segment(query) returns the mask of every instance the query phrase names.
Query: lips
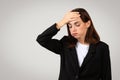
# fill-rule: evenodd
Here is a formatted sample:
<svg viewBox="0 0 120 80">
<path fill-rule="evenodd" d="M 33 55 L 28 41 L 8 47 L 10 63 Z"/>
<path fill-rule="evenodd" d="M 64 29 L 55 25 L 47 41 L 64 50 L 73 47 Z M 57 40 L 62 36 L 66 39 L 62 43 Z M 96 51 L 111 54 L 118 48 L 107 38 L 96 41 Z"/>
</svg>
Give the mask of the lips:
<svg viewBox="0 0 120 80">
<path fill-rule="evenodd" d="M 72 33 L 72 36 L 76 36 L 78 34 L 76 33 Z"/>
</svg>

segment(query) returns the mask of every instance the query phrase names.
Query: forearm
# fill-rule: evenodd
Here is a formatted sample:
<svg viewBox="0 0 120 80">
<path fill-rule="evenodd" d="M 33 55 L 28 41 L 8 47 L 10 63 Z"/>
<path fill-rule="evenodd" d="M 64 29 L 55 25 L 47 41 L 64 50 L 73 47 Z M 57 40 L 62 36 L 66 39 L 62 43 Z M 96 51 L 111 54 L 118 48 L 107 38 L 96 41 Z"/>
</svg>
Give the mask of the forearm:
<svg viewBox="0 0 120 80">
<path fill-rule="evenodd" d="M 46 41 L 51 39 L 51 38 L 60 30 L 56 28 L 56 23 L 54 24 L 50 27 L 47 29 L 37 37 L 37 42 L 39 42 L 41 44 Z"/>
<path fill-rule="evenodd" d="M 57 35 L 58 30 L 59 31 L 56 27 L 56 24 L 53 25 L 47 29 L 41 34 L 37 37 L 37 42 L 42 46 L 53 52 L 58 53 L 56 54 L 61 54 L 61 51 L 64 51 L 62 49 L 62 45 L 60 41 L 61 40 L 53 39 L 52 38 L 56 33 Z"/>
</svg>

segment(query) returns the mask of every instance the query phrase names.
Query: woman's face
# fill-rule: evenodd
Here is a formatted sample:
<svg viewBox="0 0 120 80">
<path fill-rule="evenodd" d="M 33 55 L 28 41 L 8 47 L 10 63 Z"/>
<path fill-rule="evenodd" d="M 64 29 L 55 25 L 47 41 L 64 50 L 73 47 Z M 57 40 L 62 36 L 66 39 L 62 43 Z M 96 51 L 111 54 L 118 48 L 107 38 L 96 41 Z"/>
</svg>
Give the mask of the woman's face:
<svg viewBox="0 0 120 80">
<path fill-rule="evenodd" d="M 85 38 L 86 33 L 88 28 L 90 24 L 90 21 L 89 21 L 85 23 L 84 23 L 80 17 L 74 21 L 69 22 L 68 24 L 70 32 L 73 37 L 77 39 L 84 38 Z"/>
</svg>

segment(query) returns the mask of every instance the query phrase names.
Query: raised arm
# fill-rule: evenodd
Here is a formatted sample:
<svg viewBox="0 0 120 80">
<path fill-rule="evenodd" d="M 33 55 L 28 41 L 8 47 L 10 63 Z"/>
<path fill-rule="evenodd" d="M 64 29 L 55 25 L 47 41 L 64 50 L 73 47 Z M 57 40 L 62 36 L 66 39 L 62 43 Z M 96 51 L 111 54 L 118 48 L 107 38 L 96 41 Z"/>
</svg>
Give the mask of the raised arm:
<svg viewBox="0 0 120 80">
<path fill-rule="evenodd" d="M 53 25 L 47 29 L 41 34 L 37 37 L 37 42 L 44 47 L 50 50 L 51 51 L 56 52 L 54 53 L 61 54 L 63 50 L 62 48 L 63 48 L 62 38 L 61 40 L 53 39 L 52 38 L 53 36 L 57 34 L 57 33 L 60 29 L 62 27 L 66 24 L 71 21 L 76 20 L 76 18 L 78 18 L 80 16 L 78 12 L 69 12 L 67 13 L 66 13 L 62 20 L 61 20 Z"/>
</svg>

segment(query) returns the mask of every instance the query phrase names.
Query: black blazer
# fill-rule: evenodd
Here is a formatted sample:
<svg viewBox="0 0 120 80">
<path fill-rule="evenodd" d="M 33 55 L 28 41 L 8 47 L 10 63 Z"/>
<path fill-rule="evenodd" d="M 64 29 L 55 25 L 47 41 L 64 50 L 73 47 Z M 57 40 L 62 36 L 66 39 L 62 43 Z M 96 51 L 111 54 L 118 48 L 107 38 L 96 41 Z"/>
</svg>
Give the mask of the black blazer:
<svg viewBox="0 0 120 80">
<path fill-rule="evenodd" d="M 69 37 L 65 36 L 60 40 L 54 39 L 51 38 L 59 31 L 56 27 L 56 24 L 53 25 L 37 37 L 37 42 L 44 47 L 55 53 L 60 55 L 60 62 L 61 60 L 59 80 L 111 80 L 111 68 L 109 52 L 109 48 L 107 44 L 105 43 L 100 41 L 99 43 L 95 44 L 90 44 L 89 50 L 84 60 L 82 65 L 81 66 L 80 68 L 79 65 L 78 60 L 75 47 L 71 48 L 68 48 L 66 42 L 67 44 L 67 38 Z"/>
</svg>

